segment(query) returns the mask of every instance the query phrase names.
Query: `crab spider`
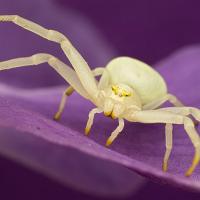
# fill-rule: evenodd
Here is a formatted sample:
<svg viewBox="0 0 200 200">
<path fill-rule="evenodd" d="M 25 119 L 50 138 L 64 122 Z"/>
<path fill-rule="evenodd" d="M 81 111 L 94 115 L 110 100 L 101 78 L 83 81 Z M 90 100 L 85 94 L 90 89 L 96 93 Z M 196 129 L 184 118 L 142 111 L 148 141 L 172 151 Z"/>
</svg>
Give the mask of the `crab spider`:
<svg viewBox="0 0 200 200">
<path fill-rule="evenodd" d="M 12 22 L 23 28 L 36 34 L 46 39 L 60 44 L 62 49 L 72 65 L 73 69 L 65 64 L 60 60 L 49 54 L 36 54 L 30 57 L 18 58 L 6 61 L 0 62 L 0 70 L 4 70 L 13 68 L 40 64 L 46 62 L 58 72 L 70 85 L 64 93 L 57 113 L 53 118 L 59 119 L 64 108 L 67 97 L 75 91 L 85 98 L 91 101 L 97 107 L 90 111 L 85 131 L 88 135 L 93 123 L 95 113 L 102 113 L 115 119 L 118 119 L 119 123 L 118 127 L 112 132 L 106 143 L 108 147 L 124 128 L 124 119 L 131 122 L 152 123 L 162 123 L 166 124 L 165 132 L 166 136 L 166 150 L 163 161 L 163 170 L 167 171 L 169 158 L 172 148 L 172 129 L 173 124 L 182 124 L 192 143 L 195 149 L 194 157 L 191 165 L 185 174 L 186 176 L 190 176 L 193 172 L 198 164 L 200 159 L 200 140 L 193 121 L 187 115 L 192 115 L 196 121 L 200 121 L 200 110 L 192 107 L 184 107 L 182 103 L 173 95 L 168 93 L 166 84 L 161 75 L 148 65 L 138 60 L 127 57 L 121 57 L 113 59 L 105 68 L 97 68 L 92 71 L 84 59 L 74 47 L 66 36 L 54 30 L 48 30 L 37 24 L 16 15 L 1 15 L 0 22 Z M 166 101 L 170 102 L 176 107 L 158 108 Z M 99 81 L 95 80 L 95 76 L 101 76 Z"/>
</svg>

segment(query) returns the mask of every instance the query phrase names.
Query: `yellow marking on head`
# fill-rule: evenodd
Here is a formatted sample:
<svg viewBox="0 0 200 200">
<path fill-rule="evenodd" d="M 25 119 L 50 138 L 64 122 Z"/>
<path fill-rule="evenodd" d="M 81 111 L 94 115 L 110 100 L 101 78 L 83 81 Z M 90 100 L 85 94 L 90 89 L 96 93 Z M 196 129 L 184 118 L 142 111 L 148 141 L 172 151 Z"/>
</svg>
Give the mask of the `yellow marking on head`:
<svg viewBox="0 0 200 200">
<path fill-rule="evenodd" d="M 117 96 L 119 88 L 119 87 L 115 85 L 112 86 L 112 90 Z"/>
<path fill-rule="evenodd" d="M 126 97 L 131 96 L 131 93 L 127 91 L 121 87 L 116 85 L 112 85 L 112 91 L 113 91 L 115 95 L 119 95 L 121 97 Z"/>
</svg>

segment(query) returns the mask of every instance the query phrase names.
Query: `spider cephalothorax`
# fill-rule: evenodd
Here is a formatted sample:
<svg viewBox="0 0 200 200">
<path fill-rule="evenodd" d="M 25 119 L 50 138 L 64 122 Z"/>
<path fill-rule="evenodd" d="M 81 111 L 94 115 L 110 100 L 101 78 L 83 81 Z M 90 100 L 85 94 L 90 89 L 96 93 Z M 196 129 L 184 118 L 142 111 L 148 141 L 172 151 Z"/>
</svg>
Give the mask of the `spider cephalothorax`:
<svg viewBox="0 0 200 200">
<path fill-rule="evenodd" d="M 139 60 L 127 57 L 121 57 L 113 59 L 106 67 L 97 68 L 92 71 L 84 59 L 73 46 L 66 36 L 56 31 L 46 29 L 37 24 L 16 15 L 4 15 L 0 17 L 0 21 L 4 22 L 9 21 L 14 23 L 44 38 L 54 42 L 59 43 L 62 49 L 72 65 L 73 69 L 62 62 L 50 54 L 41 53 L 28 57 L 14 59 L 2 62 L 0 62 L 0 70 L 4 70 L 24 66 L 37 65 L 46 62 L 58 72 L 70 85 L 63 94 L 63 96 L 58 111 L 54 117 L 57 121 L 63 111 L 67 96 L 70 96 L 74 90 L 82 96 L 92 102 L 97 107 L 90 111 L 85 131 L 86 134 L 89 134 L 93 121 L 95 113 L 103 113 L 107 116 L 110 116 L 114 119 L 118 119 L 119 123 L 118 127 L 112 132 L 106 143 L 108 147 L 124 128 L 124 119 L 131 122 L 152 123 L 162 123 L 166 124 L 165 128 L 166 140 L 166 150 L 163 161 L 163 170 L 167 171 L 168 161 L 172 147 L 172 124 L 182 124 L 192 143 L 195 149 L 195 152 L 192 164 L 185 175 L 188 176 L 192 174 L 199 162 L 200 158 L 200 139 L 195 127 L 194 122 L 187 116 L 192 115 L 196 121 L 200 121 L 200 110 L 192 107 L 184 107 L 182 103 L 174 96 L 168 93 L 166 84 L 161 75 L 148 65 Z M 169 101 L 176 107 L 159 108 L 165 101 Z M 95 80 L 95 76 L 101 76 L 99 81 Z"/>
<path fill-rule="evenodd" d="M 123 84 L 115 84 L 117 85 L 112 85 L 112 90 L 114 93 L 114 94 L 119 96 L 120 97 L 130 97 L 134 93 L 132 88 L 127 85 Z"/>
<path fill-rule="evenodd" d="M 114 119 L 118 118 L 122 118 L 127 114 L 129 110 L 133 110 L 133 109 L 137 110 L 141 110 L 141 101 L 136 93 L 133 88 L 125 84 L 119 83 L 120 84 L 116 84 L 109 86 L 103 90 L 102 91 L 104 94 L 104 103 L 102 108 L 104 112 L 105 116 L 112 116 L 110 117 Z"/>
</svg>

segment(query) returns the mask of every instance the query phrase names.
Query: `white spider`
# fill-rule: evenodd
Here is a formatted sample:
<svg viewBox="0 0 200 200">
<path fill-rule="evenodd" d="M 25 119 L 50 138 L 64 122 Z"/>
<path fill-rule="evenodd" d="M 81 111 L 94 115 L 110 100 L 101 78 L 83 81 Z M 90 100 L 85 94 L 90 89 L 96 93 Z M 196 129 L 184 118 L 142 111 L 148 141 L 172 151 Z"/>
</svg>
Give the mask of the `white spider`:
<svg viewBox="0 0 200 200">
<path fill-rule="evenodd" d="M 23 66 L 38 65 L 46 62 L 58 72 L 70 85 L 64 93 L 60 104 L 59 109 L 54 118 L 59 119 L 64 108 L 67 97 L 75 90 L 82 96 L 92 102 L 97 107 L 90 111 L 88 121 L 86 126 L 85 133 L 88 134 L 91 128 L 95 114 L 103 112 L 106 116 L 110 116 L 114 119 L 118 119 L 119 123 L 118 127 L 112 132 L 106 143 L 108 147 L 124 128 L 124 118 L 130 122 L 153 123 L 162 123 L 166 124 L 165 132 L 166 136 L 166 150 L 163 161 L 163 170 L 166 171 L 168 166 L 168 161 L 172 147 L 172 124 L 183 124 L 185 129 L 195 149 L 194 157 L 191 166 L 184 175 L 190 176 L 198 164 L 200 159 L 200 143 L 199 136 L 195 129 L 194 123 L 187 115 L 192 115 L 196 120 L 200 121 L 200 110 L 192 107 L 183 107 L 183 104 L 174 96 L 168 93 L 166 84 L 162 77 L 156 71 L 146 64 L 138 60 L 127 57 L 121 57 L 114 59 L 104 68 L 97 68 L 92 71 L 86 62 L 76 49 L 75 49 L 66 36 L 54 30 L 48 30 L 34 23 L 16 15 L 1 15 L 0 21 L 5 22 L 7 21 L 12 22 L 46 39 L 60 44 L 62 49 L 74 68 L 74 70 L 53 56 L 45 53 L 36 54 L 30 57 L 18 58 L 2 62 L 0 62 L 0 70 L 4 70 Z M 170 102 L 176 107 L 158 108 L 166 101 Z M 99 82 L 93 77 L 102 75 Z"/>
</svg>

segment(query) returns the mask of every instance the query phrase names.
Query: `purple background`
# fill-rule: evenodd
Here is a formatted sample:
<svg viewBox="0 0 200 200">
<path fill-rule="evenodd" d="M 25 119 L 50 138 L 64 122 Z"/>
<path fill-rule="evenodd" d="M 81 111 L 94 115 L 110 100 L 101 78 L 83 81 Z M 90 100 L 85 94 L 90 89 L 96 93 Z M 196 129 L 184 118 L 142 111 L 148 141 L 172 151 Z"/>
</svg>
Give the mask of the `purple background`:
<svg viewBox="0 0 200 200">
<path fill-rule="evenodd" d="M 152 64 L 161 59 L 175 50 L 183 46 L 194 44 L 200 42 L 200 28 L 198 25 L 200 22 L 200 12 L 199 14 L 200 2 L 197 0 L 170 0 L 166 1 L 152 0 L 121 0 L 117 1 L 113 0 L 105 1 L 104 0 L 100 1 L 86 0 L 84 4 L 79 0 L 54 0 L 62 6 L 69 7 L 79 11 L 85 15 L 101 30 L 108 41 L 112 43 L 113 47 L 118 50 L 119 55 L 127 55 L 132 57 L 136 57 L 148 63 Z"/>
<path fill-rule="evenodd" d="M 83 15 L 88 19 L 90 23 L 94 23 L 97 28 L 97 33 L 101 33 L 105 40 L 105 45 L 111 46 L 114 51 L 108 50 L 92 59 L 92 38 L 90 44 L 84 44 L 84 37 L 76 39 L 76 34 L 71 34 L 77 31 L 75 27 L 73 31 L 67 33 L 67 28 L 62 30 L 61 23 L 66 20 L 66 25 L 71 21 L 67 19 L 62 19 L 48 12 L 48 8 L 44 9 L 37 8 L 37 3 L 20 1 L 10 1 L 0 0 L 0 12 L 6 14 L 13 14 L 18 11 L 17 13 L 35 20 L 44 21 L 49 18 L 49 26 L 53 23 L 54 28 L 66 33 L 73 41 L 76 47 L 80 48 L 83 54 L 92 66 L 104 64 L 114 56 L 119 55 L 126 55 L 139 58 L 151 64 L 153 64 L 171 53 L 175 50 L 184 46 L 199 43 L 200 39 L 200 14 L 199 10 L 200 6 L 200 1 L 185 1 L 181 0 L 161 1 L 156 0 L 152 1 L 144 0 L 130 1 L 132 0 L 116 1 L 112 0 L 106 1 L 89 1 L 65 0 L 54 0 L 55 5 L 63 11 L 71 9 L 74 11 Z M 42 175 L 25 168 L 13 162 L 2 157 L 0 163 L 0 168 L 1 186 L 0 197 L 5 196 L 4 199 L 27 199 L 65 199 L 70 196 L 71 199 L 95 199 L 92 197 L 79 193 L 75 190 L 67 188 L 56 182 L 49 179 Z M 30 38 L 31 43 L 23 44 L 23 50 L 18 48 L 22 46 L 21 41 L 24 37 L 19 29 L 13 26 L 0 24 L 0 35 L 5 33 L 6 30 L 8 34 L 11 30 L 16 33 L 12 39 L 11 37 L 9 42 L 2 38 L 0 39 L 1 49 L 0 59 L 3 60 L 14 57 L 36 53 L 35 42 L 39 40 L 40 51 L 57 52 L 57 56 L 64 58 L 64 56 L 60 54 L 60 50 L 54 45 L 47 43 L 40 39 L 27 33 L 26 37 Z M 54 85 L 64 83 L 48 68 L 39 74 L 35 72 L 33 75 L 31 70 L 24 72 L 8 72 L 7 75 L 0 75 L 1 80 L 24 87 L 33 87 Z M 151 198 L 164 199 L 174 198 L 195 199 L 199 198 L 199 195 L 172 188 L 169 186 L 163 186 L 147 181 L 146 183 L 136 195 L 128 199 L 147 199 Z M 36 80 L 38 76 L 43 76 L 47 73 L 54 78 L 50 81 L 46 81 L 42 79 L 38 82 L 30 81 L 30 79 Z M 23 84 L 14 77 L 13 81 L 6 80 L 6 77 L 20 75 L 27 84 Z M 86 30 L 84 30 L 83 35 L 87 35 Z M 43 13 L 44 19 L 39 18 Z M 31 78 L 27 73 L 32 74 Z M 5 31 L 2 27 L 6 27 Z"/>
</svg>

